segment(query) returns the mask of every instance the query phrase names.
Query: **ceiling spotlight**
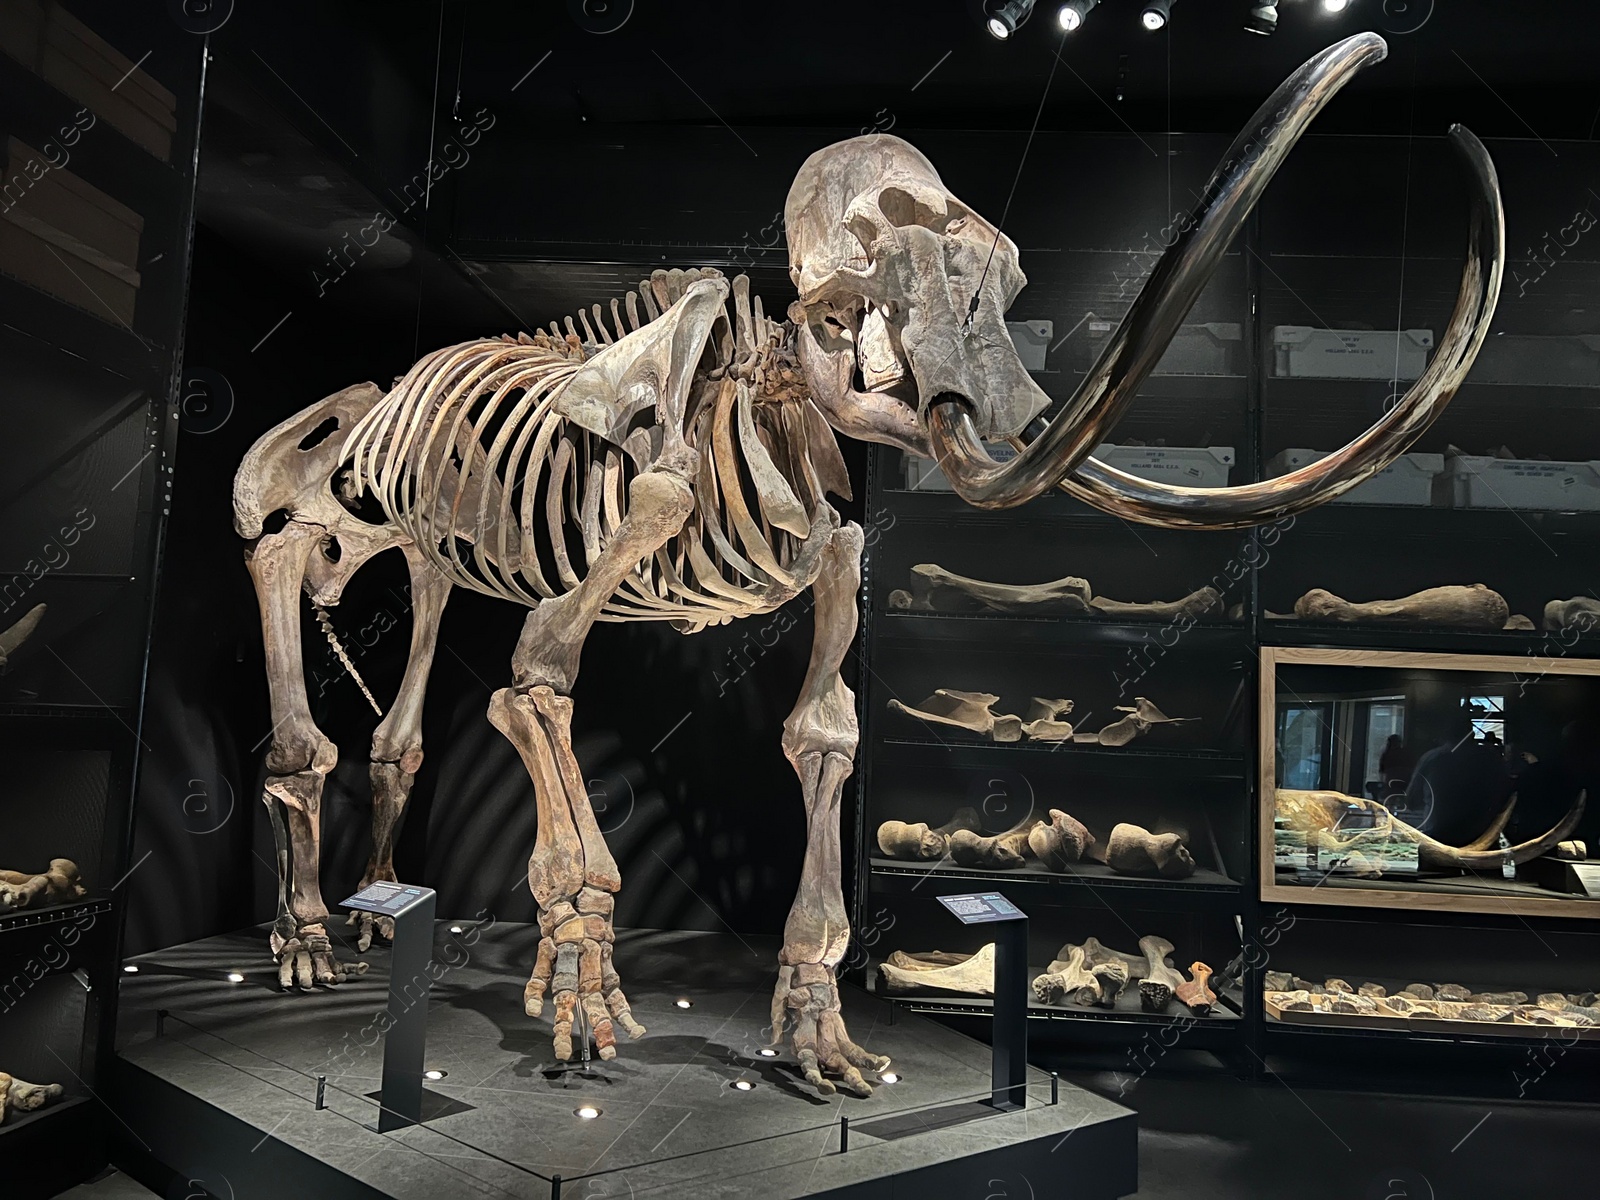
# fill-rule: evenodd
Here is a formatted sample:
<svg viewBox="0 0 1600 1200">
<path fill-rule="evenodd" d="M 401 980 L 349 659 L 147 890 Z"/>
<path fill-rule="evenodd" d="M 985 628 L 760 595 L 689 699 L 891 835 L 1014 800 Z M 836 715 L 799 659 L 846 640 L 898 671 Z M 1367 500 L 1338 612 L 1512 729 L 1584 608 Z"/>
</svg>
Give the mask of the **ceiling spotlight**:
<svg viewBox="0 0 1600 1200">
<path fill-rule="evenodd" d="M 423 1072 L 424 1078 L 430 1081 L 436 1081 L 441 1080 L 447 1076 L 448 1071 L 440 1069 L 428 1069 Z"/>
<path fill-rule="evenodd" d="M 1031 16 L 1036 0 L 1005 0 L 990 11 L 986 24 L 989 34 L 999 40 L 1006 40 L 1022 26 Z"/>
<path fill-rule="evenodd" d="M 229 982 L 236 983 L 240 983 L 244 981 L 245 977 L 242 973 L 236 972 L 229 972 L 226 977 Z"/>
<path fill-rule="evenodd" d="M 686 998 L 679 998 L 674 1002 L 676 1007 L 680 1009 L 688 1009 L 692 1007 L 693 1002 Z"/>
<path fill-rule="evenodd" d="M 778 1053 L 774 1048 L 763 1048 L 758 1051 L 759 1056 L 770 1058 L 776 1057 Z"/>
<path fill-rule="evenodd" d="M 121 968 L 123 972 L 129 974 L 134 974 L 139 972 L 140 968 L 135 964 L 130 963 L 125 965 Z"/>
<path fill-rule="evenodd" d="M 1148 0 L 1143 9 L 1141 16 L 1141 23 L 1146 30 L 1154 32 L 1162 29 L 1169 23 L 1171 6 L 1174 0 Z"/>
<path fill-rule="evenodd" d="M 1081 27 L 1089 12 L 1098 4 L 1099 0 L 1069 0 L 1058 9 L 1058 22 L 1061 29 L 1071 33 Z"/>
<path fill-rule="evenodd" d="M 1265 36 L 1273 33 L 1277 27 L 1278 15 L 1277 8 L 1278 0 L 1264 0 L 1264 2 L 1252 3 L 1244 25 L 1246 31 Z"/>
<path fill-rule="evenodd" d="M 734 1080 L 731 1086 L 736 1090 L 747 1092 L 754 1090 L 755 1085 L 752 1081 L 745 1079 Z"/>
<path fill-rule="evenodd" d="M 1342 12 L 1349 6 L 1350 0 L 1322 0 L 1322 6 L 1325 11 L 1331 14 L 1336 14 Z"/>
<path fill-rule="evenodd" d="M 574 1110 L 574 1114 L 581 1119 L 586 1120 L 592 1120 L 598 1118 L 601 1114 L 602 1110 L 597 1107 L 590 1105 L 584 1105 Z"/>
</svg>

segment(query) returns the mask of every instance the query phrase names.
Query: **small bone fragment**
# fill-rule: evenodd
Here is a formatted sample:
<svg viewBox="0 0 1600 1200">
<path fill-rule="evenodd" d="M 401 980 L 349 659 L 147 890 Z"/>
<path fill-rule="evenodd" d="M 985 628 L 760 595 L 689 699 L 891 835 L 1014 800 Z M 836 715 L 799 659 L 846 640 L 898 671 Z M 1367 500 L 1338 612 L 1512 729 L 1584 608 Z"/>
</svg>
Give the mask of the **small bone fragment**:
<svg viewBox="0 0 1600 1200">
<path fill-rule="evenodd" d="M 1391 623 L 1473 629 L 1498 630 L 1503 628 L 1510 614 L 1504 598 L 1481 583 L 1468 586 L 1453 585 L 1429 589 L 1394 600 L 1351 603 L 1323 589 L 1313 589 L 1295 603 L 1295 617 L 1307 620 L 1342 623 Z"/>
<path fill-rule="evenodd" d="M 1587 845 L 1583 840 L 1573 839 L 1560 842 L 1550 853 L 1549 857 L 1565 861 L 1584 861 L 1588 858 Z"/>
<path fill-rule="evenodd" d="M 966 829 L 957 830 L 949 837 L 949 854 L 956 864 L 966 867 L 994 869 L 1011 869 L 1022 865 L 1029 846 L 1030 831 L 1041 822 L 1028 822 L 1006 833 L 985 837 Z"/>
<path fill-rule="evenodd" d="M 1381 984 L 1368 982 L 1360 985 L 1357 990 L 1360 995 L 1376 999 L 1387 997 L 1387 989 Z"/>
<path fill-rule="evenodd" d="M 0 870 L 0 913 L 28 907 L 42 907 L 66 902 L 87 895 L 87 889 L 81 881 L 78 868 L 70 859 L 58 858 L 52 860 L 48 871 L 36 875 L 8 870 Z"/>
<path fill-rule="evenodd" d="M 1517 991 L 1509 992 L 1495 992 L 1473 993 L 1470 999 L 1472 1003 L 1483 1005 L 1518 1005 L 1525 1004 L 1529 998 L 1525 992 Z"/>
<path fill-rule="evenodd" d="M 940 688 L 916 707 L 909 706 L 894 698 L 887 703 L 891 709 L 921 720 L 951 726 L 993 738 L 997 742 L 1013 742 L 1021 739 L 1022 723 L 1018 716 L 993 713 L 992 707 L 999 699 L 997 695 Z"/>
<path fill-rule="evenodd" d="M 1169 602 L 1122 602 L 1096 596 L 1089 603 L 1098 615 L 1117 621 L 1171 621 L 1186 616 L 1195 619 L 1220 617 L 1224 615 L 1224 606 L 1221 594 L 1214 588 L 1206 586 L 1178 600 Z"/>
<path fill-rule="evenodd" d="M 1546 630 L 1574 629 L 1583 632 L 1591 631 L 1600 625 L 1600 600 L 1587 596 L 1578 596 L 1565 600 L 1552 600 L 1546 604 L 1543 615 L 1543 625 Z"/>
<path fill-rule="evenodd" d="M 1434 990 L 1435 999 L 1445 1001 L 1459 1002 L 1468 1000 L 1472 994 L 1471 990 L 1462 985 L 1450 983 L 1435 985 Z"/>
<path fill-rule="evenodd" d="M 1537 628 L 1531 618 L 1520 614 L 1513 614 L 1506 621 L 1502 628 L 1508 631 L 1533 631 Z"/>
<path fill-rule="evenodd" d="M 976 809 L 969 806 L 959 809 L 945 825 L 931 829 L 925 822 L 910 823 L 894 820 L 884 822 L 879 828 L 877 838 L 880 849 L 887 857 L 917 861 L 937 861 L 947 855 L 950 836 L 958 830 L 975 830 L 981 827 L 981 819 Z"/>
<path fill-rule="evenodd" d="M 1134 706 L 1115 706 L 1114 710 L 1128 715 L 1105 727 L 1092 739 L 1103 745 L 1122 746 L 1143 735 L 1156 725 L 1190 722 L 1200 718 L 1170 718 L 1146 697 L 1136 697 Z"/>
<path fill-rule="evenodd" d="M 1066 699 L 1048 699 L 1036 697 L 1031 699 L 1021 730 L 1030 738 L 1042 741 L 1064 741 L 1073 738 L 1073 725 L 1061 719 L 1073 711 L 1074 702 Z"/>
<path fill-rule="evenodd" d="M 1325 982 L 1324 987 L 1325 991 L 1332 993 L 1336 992 L 1341 993 L 1351 993 L 1355 991 L 1348 982 L 1340 978 L 1330 978 Z"/>
<path fill-rule="evenodd" d="M 891 606 L 922 612 L 970 612 L 974 611 L 1023 612 L 1089 615 L 1092 592 L 1086 580 L 1070 576 L 1043 584 L 1013 585 L 993 583 L 961 576 L 930 563 L 912 566 L 909 592 L 898 591 L 890 596 Z"/>
<path fill-rule="evenodd" d="M 982 996 L 992 996 L 994 988 L 995 945 L 990 943 L 958 963 L 922 969 L 909 969 L 889 961 L 879 964 L 879 970 L 888 991 L 897 992 L 928 988 Z"/>
<path fill-rule="evenodd" d="M 1291 990 L 1292 975 L 1288 972 L 1268 971 L 1264 975 L 1264 990 L 1268 992 L 1285 992 Z"/>
<path fill-rule="evenodd" d="M 1116 960 L 1095 965 L 1091 970 L 1096 982 L 1096 988 L 1083 990 L 1089 993 L 1088 999 L 1080 999 L 1079 1003 L 1089 1003 L 1107 1008 L 1112 1007 L 1129 981 L 1129 970 L 1126 964 Z"/>
<path fill-rule="evenodd" d="M 1164 983 L 1147 979 L 1139 981 L 1141 1007 L 1144 1012 L 1158 1013 L 1164 1011 L 1172 998 L 1172 989 Z"/>
<path fill-rule="evenodd" d="M 1095 843 L 1095 839 L 1085 826 L 1067 813 L 1057 809 L 1049 809 L 1049 824 L 1041 822 L 1030 831 L 1028 840 L 1029 846 L 1035 856 L 1051 870 L 1063 870 L 1082 859 Z"/>
<path fill-rule="evenodd" d="M 1183 983 L 1174 990 L 1175 997 L 1197 1015 L 1202 1016 L 1208 1015 L 1217 1000 L 1207 983 L 1212 974 L 1212 970 L 1206 963 L 1196 961 L 1191 966 L 1191 979 Z"/>
<path fill-rule="evenodd" d="M 1414 983 L 1404 987 L 1403 991 L 1418 1000 L 1429 1001 L 1435 999 L 1435 993 L 1433 988 L 1426 984 Z"/>
<path fill-rule="evenodd" d="M 1195 869 L 1194 859 L 1178 833 L 1153 834 L 1137 825 L 1122 823 L 1113 828 L 1106 849 L 1106 862 L 1113 870 L 1123 874 L 1153 876 L 1169 879 L 1181 879 L 1192 875 Z"/>
</svg>

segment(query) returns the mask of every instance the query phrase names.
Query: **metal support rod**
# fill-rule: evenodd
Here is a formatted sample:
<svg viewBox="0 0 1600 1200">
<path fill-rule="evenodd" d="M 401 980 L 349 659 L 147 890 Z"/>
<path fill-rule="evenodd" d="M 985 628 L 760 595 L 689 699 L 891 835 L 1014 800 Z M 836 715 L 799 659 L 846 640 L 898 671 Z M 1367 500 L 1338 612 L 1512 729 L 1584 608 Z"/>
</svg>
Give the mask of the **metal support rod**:
<svg viewBox="0 0 1600 1200">
<path fill-rule="evenodd" d="M 1051 1075 L 1050 1093 L 1051 1097 L 1050 1101 L 1051 1105 L 1055 1105 L 1059 1103 L 1059 1077 L 1057 1073 L 1052 1070 Z"/>
<path fill-rule="evenodd" d="M 849 1147 L 849 1118 L 846 1116 L 840 1116 L 840 1154 L 847 1152 Z"/>
<path fill-rule="evenodd" d="M 158 1009 L 156 1013 L 156 1037 L 163 1037 L 165 1032 L 165 1022 L 170 1011 L 163 1009 Z"/>
<path fill-rule="evenodd" d="M 562 1183 L 562 1175 L 556 1174 L 551 1177 L 551 1200 L 560 1200 Z"/>
<path fill-rule="evenodd" d="M 325 1098 L 326 1084 L 326 1076 L 317 1076 L 316 1102 L 315 1106 L 318 1111 L 323 1110 L 327 1107 Z"/>
</svg>

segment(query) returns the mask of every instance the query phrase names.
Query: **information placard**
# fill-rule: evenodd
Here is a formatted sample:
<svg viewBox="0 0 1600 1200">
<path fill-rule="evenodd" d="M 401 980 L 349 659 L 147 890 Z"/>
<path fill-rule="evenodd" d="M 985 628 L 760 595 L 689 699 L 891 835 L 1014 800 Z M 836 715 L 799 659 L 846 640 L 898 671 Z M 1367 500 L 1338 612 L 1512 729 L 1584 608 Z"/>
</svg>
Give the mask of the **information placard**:
<svg viewBox="0 0 1600 1200">
<path fill-rule="evenodd" d="M 431 889 L 382 881 L 375 881 L 357 894 L 341 902 L 343 907 L 357 909 L 392 917 L 404 912 L 434 894 Z"/>
<path fill-rule="evenodd" d="M 963 924 L 976 924 L 1025 919 L 1025 914 L 1001 894 L 993 892 L 936 897 Z"/>
</svg>

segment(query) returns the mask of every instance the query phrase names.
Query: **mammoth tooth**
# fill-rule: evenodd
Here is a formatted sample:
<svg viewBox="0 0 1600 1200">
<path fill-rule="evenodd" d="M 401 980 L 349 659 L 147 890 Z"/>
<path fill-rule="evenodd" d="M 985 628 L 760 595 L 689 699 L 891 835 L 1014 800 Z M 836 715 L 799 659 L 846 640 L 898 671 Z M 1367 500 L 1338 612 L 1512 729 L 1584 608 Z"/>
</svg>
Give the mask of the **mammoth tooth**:
<svg viewBox="0 0 1600 1200">
<path fill-rule="evenodd" d="M 1351 442 L 1317 462 L 1269 481 L 1224 488 L 1188 488 L 1139 479 L 1089 457 L 1125 412 L 1275 172 L 1312 119 L 1359 70 L 1387 55 L 1386 43 L 1374 33 L 1346 38 L 1310 59 L 1274 93 L 1230 147 L 1186 230 L 1163 255 L 1097 362 L 1061 411 L 1031 442 L 1013 439 L 1020 451 L 1009 463 L 999 464 L 985 450 L 966 402 L 956 397 L 931 397 L 926 419 L 931 447 L 952 487 L 968 502 L 984 508 L 1012 508 L 1056 486 L 1095 507 L 1130 520 L 1170 527 L 1241 528 L 1306 510 L 1353 488 L 1390 465 L 1444 409 L 1465 378 L 1488 332 L 1505 270 L 1504 215 L 1494 166 L 1480 140 L 1457 124 L 1449 134 L 1466 161 L 1472 184 L 1468 254 L 1455 307 L 1431 363 L 1393 409 Z"/>
</svg>

